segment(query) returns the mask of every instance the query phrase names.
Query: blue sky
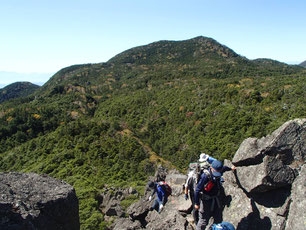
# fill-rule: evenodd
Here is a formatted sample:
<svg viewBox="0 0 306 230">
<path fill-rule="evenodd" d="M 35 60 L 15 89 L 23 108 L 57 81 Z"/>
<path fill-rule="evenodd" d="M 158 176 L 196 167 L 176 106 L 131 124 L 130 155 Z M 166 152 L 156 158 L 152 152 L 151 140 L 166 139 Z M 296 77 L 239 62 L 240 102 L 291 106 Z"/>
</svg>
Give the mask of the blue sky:
<svg viewBox="0 0 306 230">
<path fill-rule="evenodd" d="M 200 35 L 210 37 L 227 46 L 239 54 L 251 59 L 260 58 L 269 58 L 292 64 L 298 64 L 306 60 L 306 0 L 200 0 L 111 0 L 12 0 L 0 2 L 0 87 L 18 81 L 29 81 L 34 83 L 43 84 L 56 72 L 65 67 L 76 64 L 105 62 L 115 55 L 127 49 L 161 40 L 183 40 L 192 38 Z"/>
</svg>

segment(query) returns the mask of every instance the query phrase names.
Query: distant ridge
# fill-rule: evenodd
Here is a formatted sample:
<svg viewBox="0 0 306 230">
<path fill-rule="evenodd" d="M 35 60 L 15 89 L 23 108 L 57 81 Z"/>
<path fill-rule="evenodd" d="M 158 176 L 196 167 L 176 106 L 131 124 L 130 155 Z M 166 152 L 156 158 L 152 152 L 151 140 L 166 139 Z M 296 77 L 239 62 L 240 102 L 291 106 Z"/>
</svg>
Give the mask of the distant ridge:
<svg viewBox="0 0 306 230">
<path fill-rule="evenodd" d="M 306 68 L 306 61 L 303 62 L 299 64 L 299 65 L 305 68 Z"/>
<path fill-rule="evenodd" d="M 40 88 L 40 86 L 33 84 L 29 82 L 17 82 L 9 85 L 0 90 L 0 103 L 1 103 L 8 100 L 21 97 L 25 97 L 33 93 L 38 89 Z"/>
<path fill-rule="evenodd" d="M 187 40 L 171 41 L 163 40 L 140 46 L 129 49 L 118 54 L 105 63 L 88 64 L 74 65 L 61 69 L 47 81 L 40 90 L 41 95 L 48 91 L 50 93 L 55 87 L 62 87 L 70 85 L 87 87 L 89 84 L 97 89 L 101 89 L 100 83 L 111 80 L 113 82 L 134 80 L 138 80 L 152 78 L 156 80 L 175 78 L 182 76 L 212 78 L 228 78 L 239 75 L 249 75 L 250 72 L 259 72 L 262 74 L 267 71 L 275 74 L 285 71 L 288 73 L 299 71 L 300 66 L 292 66 L 275 60 L 260 58 L 262 59 L 250 60 L 245 57 L 238 54 L 231 49 L 211 38 L 200 36 Z"/>
</svg>

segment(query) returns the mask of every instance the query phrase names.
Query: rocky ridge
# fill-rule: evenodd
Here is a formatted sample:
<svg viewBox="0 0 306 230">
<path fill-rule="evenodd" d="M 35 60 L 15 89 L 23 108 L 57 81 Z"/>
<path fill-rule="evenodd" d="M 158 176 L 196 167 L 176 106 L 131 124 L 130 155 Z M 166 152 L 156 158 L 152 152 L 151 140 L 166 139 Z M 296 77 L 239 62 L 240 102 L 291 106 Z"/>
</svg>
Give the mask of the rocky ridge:
<svg viewBox="0 0 306 230">
<path fill-rule="evenodd" d="M 245 140 L 237 151 L 232 161 L 225 161 L 225 165 L 235 165 L 237 169 L 235 173 L 228 172 L 224 174 L 225 201 L 223 208 L 223 220 L 233 223 L 237 230 L 269 229 L 276 230 L 304 230 L 306 216 L 305 212 L 306 202 L 305 196 L 306 186 L 305 180 L 306 168 L 305 163 L 306 141 L 306 119 L 296 119 L 285 123 L 270 135 L 259 139 L 255 138 L 249 138 Z M 64 182 L 44 175 L 40 176 L 33 173 L 26 174 L 11 172 L 9 173 L 0 173 L 0 229 L 6 230 L 31 229 L 79 229 L 78 201 L 73 187 Z M 157 229 L 161 230 L 174 229 L 184 229 L 190 230 L 195 229 L 192 217 L 187 211 L 191 205 L 190 200 L 185 201 L 182 186 L 185 182 L 186 176 L 174 170 L 168 172 L 163 168 L 159 168 L 155 176 L 149 179 L 164 180 L 172 186 L 172 195 L 160 214 L 150 210 L 153 201 L 147 200 L 151 193 L 148 189 L 141 199 L 124 210 L 119 204 L 126 196 L 138 194 L 133 188 L 107 191 L 99 197 L 101 211 L 105 216 L 105 220 L 112 220 L 117 217 L 111 228 L 115 230 Z"/>
<path fill-rule="evenodd" d="M 223 220 L 233 223 L 237 230 L 270 229 L 275 230 L 304 229 L 306 216 L 305 214 L 306 200 L 305 193 L 306 189 L 305 176 L 306 168 L 305 163 L 306 141 L 306 119 L 295 119 L 287 122 L 271 134 L 260 139 L 254 138 L 249 138 L 244 141 L 236 153 L 232 161 L 225 161 L 225 165 L 235 165 L 237 169 L 235 173 L 228 172 L 224 174 L 225 181 L 224 185 L 226 196 L 223 213 Z M 182 194 L 183 192 L 182 187 L 187 177 L 175 171 L 167 172 L 165 179 L 173 188 L 173 193 L 163 211 L 159 214 L 155 211 L 149 211 L 153 201 L 149 202 L 148 199 L 150 193 L 147 191 L 142 199 L 128 208 L 127 211 L 128 218 L 118 218 L 111 228 L 117 230 L 156 229 L 195 229 L 194 223 L 190 214 L 186 213 L 191 204 L 189 200 L 185 201 Z"/>
</svg>

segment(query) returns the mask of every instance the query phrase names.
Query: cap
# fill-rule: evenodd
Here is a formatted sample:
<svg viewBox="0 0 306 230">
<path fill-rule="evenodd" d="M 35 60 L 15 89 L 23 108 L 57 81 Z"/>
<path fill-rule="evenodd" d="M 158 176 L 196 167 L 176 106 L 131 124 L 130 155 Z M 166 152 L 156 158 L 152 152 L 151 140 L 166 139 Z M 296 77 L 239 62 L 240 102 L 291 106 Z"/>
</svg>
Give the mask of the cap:
<svg viewBox="0 0 306 230">
<path fill-rule="evenodd" d="M 213 176 L 218 177 L 220 177 L 222 175 L 221 172 L 220 172 L 223 167 L 223 163 L 222 162 L 218 160 L 214 160 L 211 165 L 211 166 L 214 170 L 212 172 Z M 214 171 L 215 170 L 217 171 Z"/>
<path fill-rule="evenodd" d="M 202 162 L 207 161 L 208 157 L 209 156 L 204 153 L 201 153 L 200 155 L 199 162 Z"/>
</svg>

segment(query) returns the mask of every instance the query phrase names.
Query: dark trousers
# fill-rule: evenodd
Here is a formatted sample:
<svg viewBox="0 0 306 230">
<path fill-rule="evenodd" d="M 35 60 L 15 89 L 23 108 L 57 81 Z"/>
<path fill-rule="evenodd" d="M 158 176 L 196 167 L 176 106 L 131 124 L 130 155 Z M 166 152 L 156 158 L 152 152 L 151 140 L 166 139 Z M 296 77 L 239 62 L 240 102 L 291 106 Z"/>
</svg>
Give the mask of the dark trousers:
<svg viewBox="0 0 306 230">
<path fill-rule="evenodd" d="M 192 204 L 192 213 L 194 220 L 195 224 L 197 225 L 199 218 L 199 210 L 195 209 L 195 202 L 194 193 L 191 193 L 190 191 L 190 197 Z"/>
<path fill-rule="evenodd" d="M 200 203 L 199 216 L 199 220 L 196 227 L 196 230 L 205 230 L 205 229 L 208 224 L 211 217 L 215 218 L 214 219 L 214 223 L 221 223 L 222 221 L 222 208 L 218 206 L 220 206 L 220 205 L 216 200 L 219 198 L 215 198 L 214 197 L 215 201 L 212 199 L 207 200 L 201 199 Z"/>
</svg>

